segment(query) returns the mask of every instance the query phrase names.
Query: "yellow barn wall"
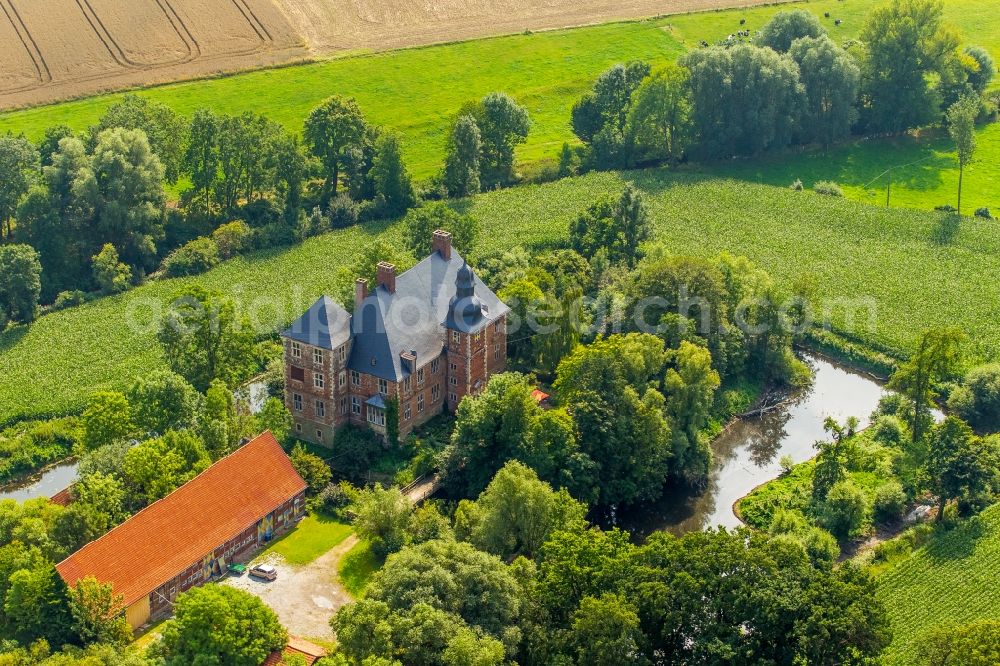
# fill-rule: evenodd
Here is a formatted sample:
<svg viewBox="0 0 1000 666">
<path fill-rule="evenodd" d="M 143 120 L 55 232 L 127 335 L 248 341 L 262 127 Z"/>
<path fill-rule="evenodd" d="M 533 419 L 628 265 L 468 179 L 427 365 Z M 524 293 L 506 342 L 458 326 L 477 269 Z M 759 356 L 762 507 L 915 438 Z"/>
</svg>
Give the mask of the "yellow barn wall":
<svg viewBox="0 0 1000 666">
<path fill-rule="evenodd" d="M 149 596 L 147 595 L 127 608 L 126 613 L 126 618 L 129 625 L 136 630 L 147 622 L 150 617 L 150 603 Z"/>
</svg>

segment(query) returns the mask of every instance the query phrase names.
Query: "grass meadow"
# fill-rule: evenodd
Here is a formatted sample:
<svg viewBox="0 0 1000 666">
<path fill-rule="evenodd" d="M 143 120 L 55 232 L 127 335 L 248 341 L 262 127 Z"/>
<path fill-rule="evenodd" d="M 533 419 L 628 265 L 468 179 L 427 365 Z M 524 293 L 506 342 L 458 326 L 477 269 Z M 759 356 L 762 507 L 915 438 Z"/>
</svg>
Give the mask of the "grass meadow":
<svg viewBox="0 0 1000 666">
<path fill-rule="evenodd" d="M 847 200 L 744 182 L 657 170 L 603 173 L 490 193 L 454 204 L 479 219 L 482 230 L 476 254 L 490 253 L 519 245 L 540 246 L 566 239 L 568 223 L 599 195 L 617 193 L 628 179 L 646 194 L 659 240 L 676 253 L 712 256 L 723 250 L 748 256 L 786 286 L 802 275 L 813 275 L 835 328 L 868 345 L 905 354 L 928 326 L 958 325 L 969 334 L 967 349 L 972 360 L 1000 359 L 1000 284 L 990 277 L 1000 274 L 1000 240 L 993 224 L 970 219 L 949 225 L 940 214 L 899 209 L 884 209 Z M 154 333 L 170 298 L 183 284 L 198 283 L 231 295 L 263 335 L 279 329 L 307 308 L 315 298 L 334 289 L 338 267 L 350 263 L 359 250 L 376 235 L 400 241 L 402 224 L 379 222 L 328 233 L 298 245 L 233 259 L 200 276 L 151 282 L 125 293 L 43 316 L 31 325 L 12 328 L 0 336 L 0 422 L 80 411 L 91 391 L 127 387 L 137 376 L 165 364 Z"/>
<path fill-rule="evenodd" d="M 360 541 L 342 557 L 338 565 L 338 578 L 348 592 L 355 598 L 362 597 L 372 577 L 383 565 L 372 551 L 370 544 L 366 541 Z"/>
<path fill-rule="evenodd" d="M 996 566 L 1000 558 L 1000 505 L 995 505 L 978 516 L 949 531 L 940 532 L 913 554 L 878 576 L 878 596 L 888 609 L 894 634 L 893 643 L 884 655 L 884 663 L 888 666 L 906 666 L 914 662 L 915 649 L 922 634 L 931 629 L 969 623 L 985 619 L 1000 620 L 1000 587 L 996 583 Z"/>
<path fill-rule="evenodd" d="M 506 90 L 528 108 L 534 121 L 530 138 L 517 154 L 527 174 L 555 160 L 562 142 L 575 142 L 569 123 L 571 105 L 592 83 L 596 76 L 613 63 L 637 58 L 659 63 L 672 60 L 704 39 L 711 43 L 741 28 L 757 31 L 781 6 L 707 12 L 479 40 L 373 54 L 352 55 L 318 62 L 151 88 L 140 92 L 187 115 L 202 106 L 230 114 L 254 109 L 299 132 L 306 114 L 327 96 L 336 93 L 355 96 L 372 122 L 398 130 L 403 136 L 408 164 L 417 179 L 430 178 L 441 166 L 446 129 L 462 103 L 494 90 Z M 785 185 L 799 177 L 807 184 L 830 178 L 845 184 L 848 197 L 869 201 L 884 201 L 885 180 L 864 186 L 888 167 L 920 162 L 895 173 L 893 205 L 927 208 L 954 200 L 958 171 L 948 142 L 934 135 L 921 139 L 848 143 L 825 153 L 818 151 L 782 155 L 765 160 L 708 166 L 710 172 L 751 181 Z M 60 122 L 81 130 L 94 123 L 119 95 L 107 95 L 1 114 L 0 133 L 10 131 L 38 139 L 46 127 Z M 960 29 L 967 41 L 987 47 L 1000 63 L 1000 14 L 990 0 L 948 0 L 945 16 Z M 978 161 L 966 175 L 966 200 L 969 210 L 981 206 L 1000 208 L 1000 196 L 991 185 L 1000 175 L 1000 127 L 982 130 Z M 835 40 L 854 39 L 875 0 L 819 0 L 797 4 L 819 15 Z"/>
<path fill-rule="evenodd" d="M 353 531 L 351 526 L 323 516 L 306 515 L 293 530 L 280 538 L 254 559 L 258 560 L 271 553 L 279 554 L 290 564 L 298 566 L 308 564 L 346 539 Z"/>
</svg>

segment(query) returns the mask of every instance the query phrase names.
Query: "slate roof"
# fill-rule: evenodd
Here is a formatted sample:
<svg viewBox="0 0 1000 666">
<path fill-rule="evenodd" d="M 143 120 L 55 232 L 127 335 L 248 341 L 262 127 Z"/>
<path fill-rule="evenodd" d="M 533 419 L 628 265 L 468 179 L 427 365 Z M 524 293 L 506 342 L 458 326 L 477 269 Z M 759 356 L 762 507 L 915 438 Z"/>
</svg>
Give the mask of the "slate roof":
<svg viewBox="0 0 1000 666">
<path fill-rule="evenodd" d="M 411 374 L 400 358 L 401 352 L 415 352 L 417 367 L 422 366 L 428 359 L 439 356 L 446 343 L 446 325 L 456 318 L 450 317 L 451 304 L 458 291 L 456 283 L 463 265 L 471 278 L 472 299 L 482 306 L 482 318 L 470 322 L 467 316 L 457 318 L 458 328 L 466 332 L 478 331 L 510 310 L 474 273 L 453 248 L 450 260 L 445 260 L 438 252 L 434 252 L 412 268 L 396 276 L 396 293 L 390 293 L 383 287 L 377 286 L 361 304 L 357 304 L 351 323 L 354 342 L 348 368 L 396 382 Z"/>
<path fill-rule="evenodd" d="M 350 338 L 350 315 L 344 308 L 327 296 L 322 296 L 300 317 L 287 329 L 283 332 L 282 336 L 314 346 L 332 350 L 344 344 Z"/>
<path fill-rule="evenodd" d="M 270 432 L 266 432 L 212 465 L 190 481 L 60 562 L 56 568 L 69 587 L 90 574 L 103 583 L 111 583 L 115 594 L 124 596 L 123 605 L 129 606 L 172 579 L 215 549 L 254 525 L 278 507 L 305 490 L 306 484 L 292 466 L 288 457 Z"/>
</svg>

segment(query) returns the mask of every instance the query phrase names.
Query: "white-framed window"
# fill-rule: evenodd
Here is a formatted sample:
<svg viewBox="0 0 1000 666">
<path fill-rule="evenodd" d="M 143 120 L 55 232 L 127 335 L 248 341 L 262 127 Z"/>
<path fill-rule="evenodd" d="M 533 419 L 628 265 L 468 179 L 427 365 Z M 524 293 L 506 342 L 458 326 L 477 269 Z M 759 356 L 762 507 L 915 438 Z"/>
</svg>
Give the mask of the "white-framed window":
<svg viewBox="0 0 1000 666">
<path fill-rule="evenodd" d="M 369 405 L 368 410 L 368 422 L 378 426 L 385 426 L 385 410 Z"/>
<path fill-rule="evenodd" d="M 440 389 L 440 384 L 435 384 L 432 388 L 431 395 L 432 393 L 432 403 L 435 403 L 439 401 L 441 392 Z"/>
<path fill-rule="evenodd" d="M 325 418 L 325 402 L 320 400 L 315 401 L 315 406 L 316 416 L 320 418 Z"/>
<path fill-rule="evenodd" d="M 458 385 L 458 378 L 454 376 L 450 377 L 450 383 L 453 387 Z"/>
<path fill-rule="evenodd" d="M 345 416 L 348 412 L 348 400 L 346 396 L 340 399 L 340 413 Z"/>
<path fill-rule="evenodd" d="M 361 405 L 360 398 L 356 396 L 351 396 L 351 406 L 352 414 L 359 415 L 361 414 Z"/>
<path fill-rule="evenodd" d="M 323 351 L 319 349 L 313 349 L 313 362 L 316 364 L 322 364 L 324 359 L 323 358 Z"/>
<path fill-rule="evenodd" d="M 300 423 L 296 423 L 295 426 L 296 432 L 299 434 L 303 433 L 302 432 L 302 424 Z"/>
<path fill-rule="evenodd" d="M 411 404 L 408 400 L 404 405 L 403 416 L 404 420 L 409 420 L 412 415 Z"/>
<path fill-rule="evenodd" d="M 458 367 L 456 363 L 450 363 L 450 371 L 452 372 L 456 372 Z"/>
<path fill-rule="evenodd" d="M 323 373 L 319 372 L 314 372 L 314 387 L 320 389 L 324 388 L 325 383 L 325 379 Z"/>
<path fill-rule="evenodd" d="M 408 376 L 403 379 L 403 388 L 404 392 L 409 392 L 411 387 L 411 378 L 412 377 Z"/>
<path fill-rule="evenodd" d="M 302 411 L 302 398 L 301 394 L 293 393 L 293 406 L 295 411 Z"/>
<path fill-rule="evenodd" d="M 501 320 L 497 320 L 494 324 L 494 332 L 498 334 L 501 332 L 501 325 L 502 321 Z"/>
<path fill-rule="evenodd" d="M 346 386 L 347 380 L 347 374 L 345 371 L 341 371 L 338 376 L 338 386 L 342 388 Z"/>
<path fill-rule="evenodd" d="M 323 441 L 323 431 L 318 429 L 316 431 L 316 436 L 318 441 Z"/>
<path fill-rule="evenodd" d="M 419 368 L 417 371 L 417 382 L 418 386 L 422 386 L 424 383 L 424 368 Z"/>
<path fill-rule="evenodd" d="M 481 332 L 476 332 L 473 336 L 473 341 L 477 343 L 480 341 L 481 337 Z"/>
<path fill-rule="evenodd" d="M 449 394 L 449 400 L 453 403 L 457 402 L 457 395 L 454 391 Z"/>
<path fill-rule="evenodd" d="M 417 412 L 421 414 L 424 410 L 424 396 L 422 392 L 417 395 Z"/>
<path fill-rule="evenodd" d="M 351 380 L 352 386 L 360 386 L 360 375 L 357 371 L 353 370 L 351 372 Z"/>
<path fill-rule="evenodd" d="M 431 363 L 431 373 L 436 375 L 439 371 L 439 365 L 440 367 L 439 358 L 434 358 Z"/>
<path fill-rule="evenodd" d="M 345 362 L 346 358 L 347 346 L 343 344 L 338 350 L 338 354 L 340 362 Z"/>
<path fill-rule="evenodd" d="M 493 347 L 494 357 L 495 360 L 500 360 L 501 356 L 500 346 L 498 343 L 494 343 Z"/>
<path fill-rule="evenodd" d="M 452 331 L 452 335 L 451 338 L 453 343 L 458 344 L 460 341 L 461 337 L 459 332 L 457 331 Z"/>
<path fill-rule="evenodd" d="M 388 395 L 388 381 L 379 377 L 378 382 L 378 393 L 384 396 Z"/>
<path fill-rule="evenodd" d="M 292 341 L 290 344 L 291 356 L 296 359 L 301 358 L 301 346 L 299 342 Z"/>
</svg>

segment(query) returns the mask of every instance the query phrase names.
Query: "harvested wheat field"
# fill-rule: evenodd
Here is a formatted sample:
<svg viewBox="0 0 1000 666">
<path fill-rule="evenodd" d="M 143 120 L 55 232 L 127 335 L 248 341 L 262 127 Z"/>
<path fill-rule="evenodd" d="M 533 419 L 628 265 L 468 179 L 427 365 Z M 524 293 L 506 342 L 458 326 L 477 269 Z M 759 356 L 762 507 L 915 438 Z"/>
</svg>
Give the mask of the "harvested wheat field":
<svg viewBox="0 0 1000 666">
<path fill-rule="evenodd" d="M 0 107 L 20 106 L 86 95 L 104 91 L 280 63 L 307 55 L 306 45 L 272 0 L 0 0 Z"/>
<path fill-rule="evenodd" d="M 39 104 L 103 92 L 284 63 L 309 57 L 367 50 L 383 50 L 525 31 L 575 26 L 606 21 L 764 3 L 723 0 L 451 0 L 205 0 L 0 0 L 0 105 L 0 109 Z"/>
<path fill-rule="evenodd" d="M 446 0 L 377 0 L 276 0 L 290 21 L 300 32 L 314 52 L 319 54 L 358 49 L 389 49 L 535 30 L 571 27 L 619 19 L 627 19 L 760 4 L 774 4 L 774 0 Z"/>
</svg>

